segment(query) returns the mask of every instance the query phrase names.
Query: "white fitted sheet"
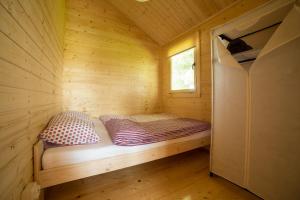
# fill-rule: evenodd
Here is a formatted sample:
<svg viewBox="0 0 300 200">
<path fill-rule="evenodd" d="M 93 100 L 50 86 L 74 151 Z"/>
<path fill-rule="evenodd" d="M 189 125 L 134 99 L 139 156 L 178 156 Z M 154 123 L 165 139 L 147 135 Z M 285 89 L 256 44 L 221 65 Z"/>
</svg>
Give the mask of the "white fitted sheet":
<svg viewBox="0 0 300 200">
<path fill-rule="evenodd" d="M 143 145 L 135 146 L 118 146 L 113 144 L 108 133 L 105 128 L 102 122 L 98 119 L 94 119 L 94 122 L 97 134 L 101 137 L 101 142 L 96 144 L 80 145 L 69 146 L 50 148 L 46 149 L 42 157 L 42 165 L 43 169 L 48 169 L 68 165 L 94 160 L 121 155 L 129 153 L 139 152 L 158 147 L 180 142 L 196 140 L 207 140 L 210 136 L 210 130 L 203 131 L 200 133 L 189 136 L 161 142 Z M 134 120 L 139 121 L 150 121 L 154 120 L 174 118 L 174 116 L 167 115 L 163 114 L 157 114 L 149 116 L 145 115 L 138 115 L 134 117 Z"/>
</svg>

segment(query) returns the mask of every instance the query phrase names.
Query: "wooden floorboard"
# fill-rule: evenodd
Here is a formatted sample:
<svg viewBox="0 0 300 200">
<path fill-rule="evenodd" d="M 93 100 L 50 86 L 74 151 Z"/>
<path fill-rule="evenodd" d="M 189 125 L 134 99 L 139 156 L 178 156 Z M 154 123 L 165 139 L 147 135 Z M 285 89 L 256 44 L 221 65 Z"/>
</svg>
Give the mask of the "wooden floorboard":
<svg viewBox="0 0 300 200">
<path fill-rule="evenodd" d="M 45 200 L 69 200 L 73 199 L 96 200 L 142 200 L 160 199 L 165 200 L 190 200 L 207 199 L 238 200 L 259 199 L 259 198 L 243 189 L 222 178 L 215 176 L 211 178 L 208 176 L 209 154 L 206 150 L 199 149 L 189 152 L 163 159 L 141 165 L 104 174 L 51 187 L 45 191 Z"/>
</svg>

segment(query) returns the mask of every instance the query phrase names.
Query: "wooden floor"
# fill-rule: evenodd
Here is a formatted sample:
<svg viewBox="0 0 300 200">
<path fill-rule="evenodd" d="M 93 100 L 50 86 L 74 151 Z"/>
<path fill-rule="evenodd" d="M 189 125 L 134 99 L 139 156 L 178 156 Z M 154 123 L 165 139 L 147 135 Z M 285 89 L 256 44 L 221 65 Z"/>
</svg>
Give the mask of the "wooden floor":
<svg viewBox="0 0 300 200">
<path fill-rule="evenodd" d="M 260 199 L 254 195 L 222 178 L 214 176 L 212 178 L 208 176 L 209 155 L 206 150 L 199 149 L 193 151 L 133 167 L 88 178 L 51 187 L 46 190 L 45 195 L 45 200 L 67 200 L 71 199 L 98 200 L 145 200 L 143 199 L 182 200 L 215 199 L 223 200 Z"/>
</svg>

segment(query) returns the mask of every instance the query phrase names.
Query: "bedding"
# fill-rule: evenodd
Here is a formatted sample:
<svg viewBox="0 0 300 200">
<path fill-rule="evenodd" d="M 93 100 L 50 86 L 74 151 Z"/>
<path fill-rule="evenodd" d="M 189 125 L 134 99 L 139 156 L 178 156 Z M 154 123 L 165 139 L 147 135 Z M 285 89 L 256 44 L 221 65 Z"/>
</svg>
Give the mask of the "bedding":
<svg viewBox="0 0 300 200">
<path fill-rule="evenodd" d="M 146 114 L 128 115 L 103 115 L 98 118 L 104 123 L 112 119 L 128 119 L 137 122 L 145 122 L 161 120 L 167 119 L 171 119 L 178 118 L 177 116 L 170 114 L 162 113 L 158 113 L 160 114 Z"/>
<path fill-rule="evenodd" d="M 88 125 L 93 126 L 93 122 L 92 121 L 89 117 L 89 116 L 81 112 L 71 111 L 65 111 L 67 112 L 63 112 L 56 115 L 51 119 L 48 125 L 49 126 L 56 123 L 66 120 L 69 118 L 73 119 L 74 118 L 78 120 L 83 121 L 88 124 Z"/>
<path fill-rule="evenodd" d="M 57 146 L 70 145 L 89 144 L 93 144 L 99 142 L 100 138 L 96 133 L 93 123 L 87 116 L 81 115 L 81 113 L 75 112 L 69 112 L 65 113 L 62 113 L 55 116 L 53 118 L 50 122 L 45 130 L 43 130 L 39 137 L 46 143 L 46 146 Z"/>
<path fill-rule="evenodd" d="M 141 152 L 156 148 L 163 146 L 168 152 L 168 146 L 174 144 L 186 142 L 193 143 L 195 149 L 196 148 L 210 144 L 210 130 L 202 131 L 185 137 L 148 144 L 136 146 L 122 146 L 114 145 L 103 123 L 98 119 L 93 119 L 93 123 L 95 127 L 96 133 L 102 140 L 95 144 L 88 144 L 48 148 L 44 152 L 42 158 L 42 169 L 49 169 L 69 165 L 81 163 L 94 160 L 110 158 L 116 156 L 121 156 L 127 154 L 138 152 Z M 157 115 L 148 119 L 149 120 L 158 120 L 162 119 L 166 117 L 165 115 Z M 139 116 L 134 119 L 137 121 L 145 121 L 145 116 Z"/>
<path fill-rule="evenodd" d="M 127 115 L 102 115 L 104 116 L 100 116 L 99 119 L 104 123 L 105 123 L 110 120 L 113 119 L 131 119 L 131 116 Z"/>
<path fill-rule="evenodd" d="M 210 129 L 210 123 L 204 122 L 197 120 L 185 118 L 180 118 L 157 120 L 156 121 L 140 122 L 134 121 L 130 119 L 126 119 L 110 118 L 112 119 L 103 121 L 106 128 L 114 144 L 124 146 L 130 146 L 141 145 L 163 141 L 187 136 L 206 130 Z"/>
<path fill-rule="evenodd" d="M 165 113 L 161 113 L 159 114 L 144 114 L 132 115 L 130 116 L 130 120 L 136 121 L 137 122 L 145 122 L 161 120 L 170 119 L 179 118 L 175 115 Z"/>
</svg>

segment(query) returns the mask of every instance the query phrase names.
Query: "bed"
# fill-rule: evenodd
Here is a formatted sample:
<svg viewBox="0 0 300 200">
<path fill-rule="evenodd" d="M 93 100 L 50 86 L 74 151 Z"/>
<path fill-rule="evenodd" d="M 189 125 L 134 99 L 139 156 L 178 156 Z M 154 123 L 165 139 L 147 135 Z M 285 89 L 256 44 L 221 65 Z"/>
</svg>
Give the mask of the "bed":
<svg viewBox="0 0 300 200">
<path fill-rule="evenodd" d="M 43 141 L 39 140 L 34 147 L 34 179 L 44 188 L 70 181 L 108 172 L 136 165 L 159 159 L 187 151 L 197 148 L 206 146 L 210 144 L 210 130 L 206 130 L 199 133 L 188 136 L 160 142 L 135 146 L 120 146 L 113 144 L 107 131 L 102 122 L 98 119 L 92 119 L 97 133 L 102 138 L 100 143 L 94 144 L 68 146 L 49 148 L 45 148 Z M 175 118 L 173 116 L 162 114 L 158 114 L 156 115 L 136 115 L 131 118 L 139 122 L 146 122 L 156 120 Z"/>
</svg>

